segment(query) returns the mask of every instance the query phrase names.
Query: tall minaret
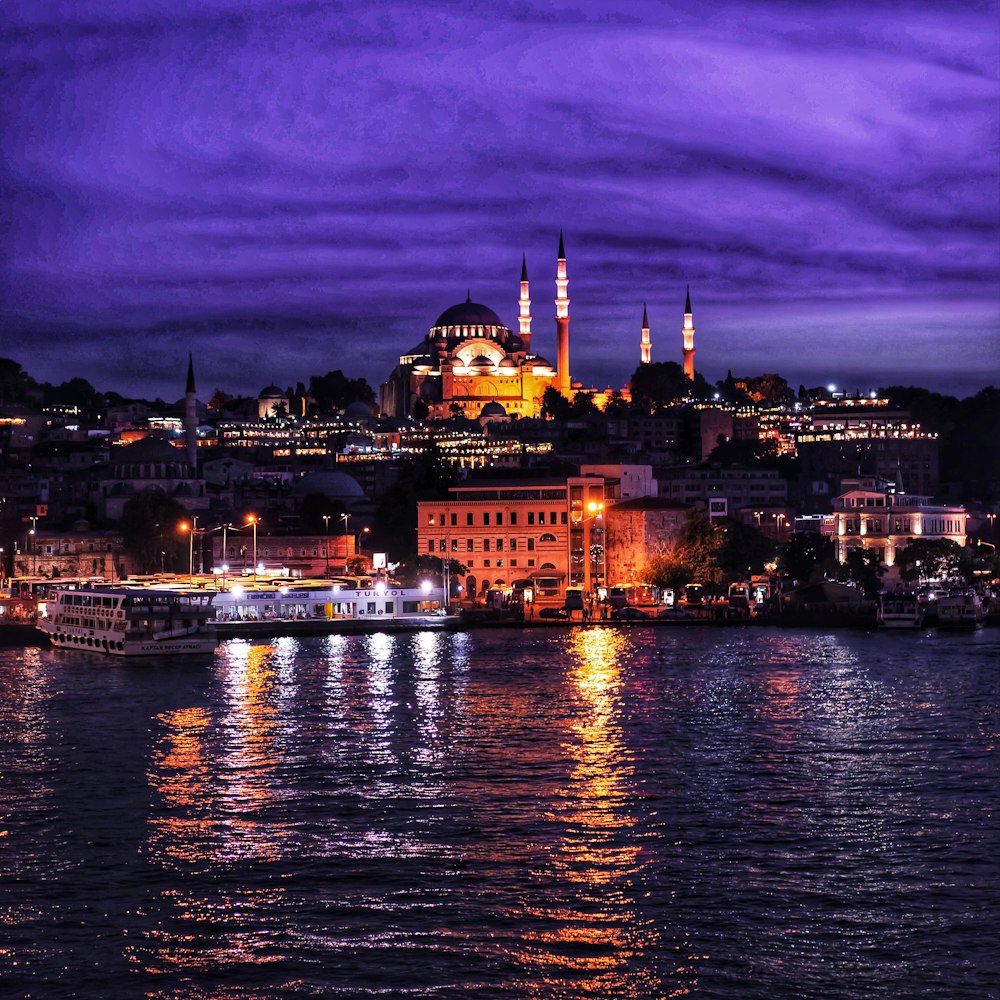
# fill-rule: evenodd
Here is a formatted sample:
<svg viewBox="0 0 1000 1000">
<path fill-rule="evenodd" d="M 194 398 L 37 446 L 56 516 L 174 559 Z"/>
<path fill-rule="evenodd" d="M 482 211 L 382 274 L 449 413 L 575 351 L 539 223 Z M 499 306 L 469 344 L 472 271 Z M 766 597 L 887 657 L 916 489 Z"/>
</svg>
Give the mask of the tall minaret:
<svg viewBox="0 0 1000 1000">
<path fill-rule="evenodd" d="M 695 329 L 693 325 L 693 321 L 689 286 L 687 286 L 683 328 L 683 364 L 685 376 L 693 381 L 695 376 L 694 357 L 695 357 L 694 338 Z"/>
<path fill-rule="evenodd" d="M 571 384 L 569 369 L 569 315 L 568 311 L 569 301 L 567 294 L 568 284 L 566 261 L 562 231 L 560 231 L 556 283 L 557 295 L 555 300 L 556 312 L 557 356 L 555 387 L 559 392 L 568 398 L 570 394 Z"/>
<path fill-rule="evenodd" d="M 189 362 L 185 395 L 185 411 L 183 423 L 185 432 L 186 458 L 194 475 L 197 471 L 197 410 L 195 382 L 192 356 L 189 352 Z"/>
<path fill-rule="evenodd" d="M 518 318 L 519 326 L 519 335 L 523 343 L 526 356 L 531 354 L 531 322 L 529 288 L 528 275 L 526 265 L 526 258 L 523 254 L 520 283 L 519 314 Z"/>
<path fill-rule="evenodd" d="M 651 359 L 650 354 L 651 350 L 650 331 L 646 306 L 644 302 L 644 309 L 642 322 L 641 341 L 641 355 L 640 364 L 649 364 Z"/>
</svg>

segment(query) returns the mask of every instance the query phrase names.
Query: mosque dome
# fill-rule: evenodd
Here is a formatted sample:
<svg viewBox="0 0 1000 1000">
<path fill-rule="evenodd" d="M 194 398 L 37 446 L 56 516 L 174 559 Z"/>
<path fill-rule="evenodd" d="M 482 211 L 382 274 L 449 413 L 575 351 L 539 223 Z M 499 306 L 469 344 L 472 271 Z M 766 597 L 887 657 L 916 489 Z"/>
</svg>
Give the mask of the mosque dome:
<svg viewBox="0 0 1000 1000">
<path fill-rule="evenodd" d="M 503 405 L 496 401 L 492 401 L 485 404 L 482 408 L 480 414 L 480 418 L 503 417 L 507 417 L 507 412 Z"/>
<path fill-rule="evenodd" d="M 285 399 L 285 392 L 277 386 L 273 384 L 261 390 L 258 397 L 259 400 L 268 399 Z"/>
<path fill-rule="evenodd" d="M 453 306 L 445 310 L 437 319 L 431 329 L 455 327 L 490 327 L 505 328 L 505 324 L 493 310 L 486 306 L 472 301 L 470 296 L 465 302 Z"/>
</svg>

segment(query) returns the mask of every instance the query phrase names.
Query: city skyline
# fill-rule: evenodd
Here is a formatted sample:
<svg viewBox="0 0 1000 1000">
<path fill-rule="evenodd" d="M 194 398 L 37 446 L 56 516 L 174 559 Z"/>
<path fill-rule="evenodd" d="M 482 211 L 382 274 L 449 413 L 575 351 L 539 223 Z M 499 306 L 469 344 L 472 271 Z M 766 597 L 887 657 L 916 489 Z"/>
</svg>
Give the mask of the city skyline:
<svg viewBox="0 0 1000 1000">
<path fill-rule="evenodd" d="M 282 386 L 339 368 L 377 386 L 444 310 L 471 294 L 516 330 L 521 254 L 528 256 L 535 350 L 555 359 L 555 246 L 566 231 L 573 376 L 586 385 L 620 387 L 638 364 L 643 304 L 649 306 L 653 361 L 680 361 L 684 289 L 691 285 L 699 371 L 710 380 L 775 370 L 793 382 L 858 388 L 911 383 L 962 396 L 996 382 L 1000 305 L 997 26 L 993 4 L 775 4 L 563 4 L 497 4 L 486 13 L 443 2 L 344 10 L 270 0 L 169 5 L 140 0 L 114 12 L 95 2 L 11 6 L 3 35 L 5 249 L 0 266 L 0 351 L 41 381 L 82 376 L 103 391 L 178 398 L 188 351 L 194 351 L 200 397 L 216 388 L 251 395 L 272 381 Z"/>
</svg>

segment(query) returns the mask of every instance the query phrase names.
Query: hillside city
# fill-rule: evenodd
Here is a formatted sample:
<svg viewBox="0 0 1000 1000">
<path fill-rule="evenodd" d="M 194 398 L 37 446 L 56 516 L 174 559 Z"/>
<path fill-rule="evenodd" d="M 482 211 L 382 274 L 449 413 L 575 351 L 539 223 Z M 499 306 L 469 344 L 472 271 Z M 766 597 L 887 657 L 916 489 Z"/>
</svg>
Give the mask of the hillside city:
<svg viewBox="0 0 1000 1000">
<path fill-rule="evenodd" d="M 194 359 L 178 359 L 178 400 L 140 400 L 97 390 L 81 377 L 56 385 L 36 382 L 16 361 L 0 359 L 0 566 L 5 577 L 120 579 L 141 574 L 258 573 L 302 577 L 387 571 L 401 581 L 446 580 L 452 603 L 474 603 L 495 592 L 543 605 L 561 605 L 568 587 L 599 601 L 611 585 L 678 587 L 697 580 L 711 593 L 756 574 L 783 575 L 792 581 L 837 580 L 871 593 L 898 584 L 996 577 L 996 517 L 1000 503 L 1000 390 L 990 387 L 963 401 L 911 386 L 864 392 L 790 385 L 778 374 L 726 378 L 713 385 L 670 362 L 640 364 L 624 392 L 544 391 L 537 416 L 508 414 L 502 405 L 449 406 L 447 417 L 416 405 L 408 416 L 386 415 L 367 381 L 334 370 L 283 389 L 270 384 L 255 398 L 198 393 Z"/>
</svg>

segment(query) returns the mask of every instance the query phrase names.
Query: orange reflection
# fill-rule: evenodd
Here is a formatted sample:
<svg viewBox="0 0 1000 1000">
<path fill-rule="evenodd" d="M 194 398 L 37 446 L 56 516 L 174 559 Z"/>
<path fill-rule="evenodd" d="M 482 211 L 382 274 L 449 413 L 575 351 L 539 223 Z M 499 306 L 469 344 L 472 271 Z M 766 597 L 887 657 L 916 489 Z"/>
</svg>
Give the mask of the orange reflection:
<svg viewBox="0 0 1000 1000">
<path fill-rule="evenodd" d="M 164 866 L 205 871 L 246 861 L 274 861 L 280 857 L 279 845 L 286 826 L 266 815 L 274 799 L 269 780 L 277 765 L 277 687 L 274 664 L 277 658 L 273 646 L 232 643 L 227 648 L 228 709 L 221 719 L 214 719 L 204 707 L 183 708 L 157 717 L 165 730 L 153 753 L 149 773 L 150 789 L 160 798 L 150 822 L 149 850 Z M 218 972 L 232 966 L 280 961 L 279 952 L 262 946 L 264 917 L 276 908 L 285 892 L 280 888 L 252 889 L 235 886 L 223 895 L 201 898 L 176 889 L 161 893 L 162 910 L 147 930 L 140 931 L 125 949 L 130 963 L 148 973 L 164 973 L 180 969 Z M 199 930 L 203 925 L 215 926 L 217 933 L 207 939 Z"/>
<path fill-rule="evenodd" d="M 641 882 L 641 848 L 634 838 L 636 819 L 629 808 L 634 770 L 620 724 L 622 684 L 619 663 L 632 646 L 621 630 L 596 628 L 574 630 L 566 645 L 570 663 L 567 680 L 577 699 L 576 711 L 568 726 L 563 748 L 570 764 L 567 785 L 558 793 L 562 801 L 552 819 L 563 827 L 561 846 L 540 874 L 563 898 L 563 904 L 528 911 L 538 924 L 551 926 L 525 935 L 515 956 L 525 968 L 528 977 L 519 986 L 527 996 L 562 996 L 570 979 L 576 996 L 648 997 L 662 995 L 661 982 L 643 956 L 658 947 L 659 935 L 651 920 L 640 916 L 635 889 Z"/>
<path fill-rule="evenodd" d="M 159 795 L 162 813 L 150 817 L 149 845 L 154 855 L 162 853 L 176 862 L 192 862 L 208 857 L 214 827 L 213 806 L 209 784 L 209 769 L 206 761 L 202 736 L 210 722 L 208 712 L 202 708 L 188 708 L 157 716 L 166 731 L 159 747 L 154 751 L 148 776 L 151 788 Z"/>
</svg>

